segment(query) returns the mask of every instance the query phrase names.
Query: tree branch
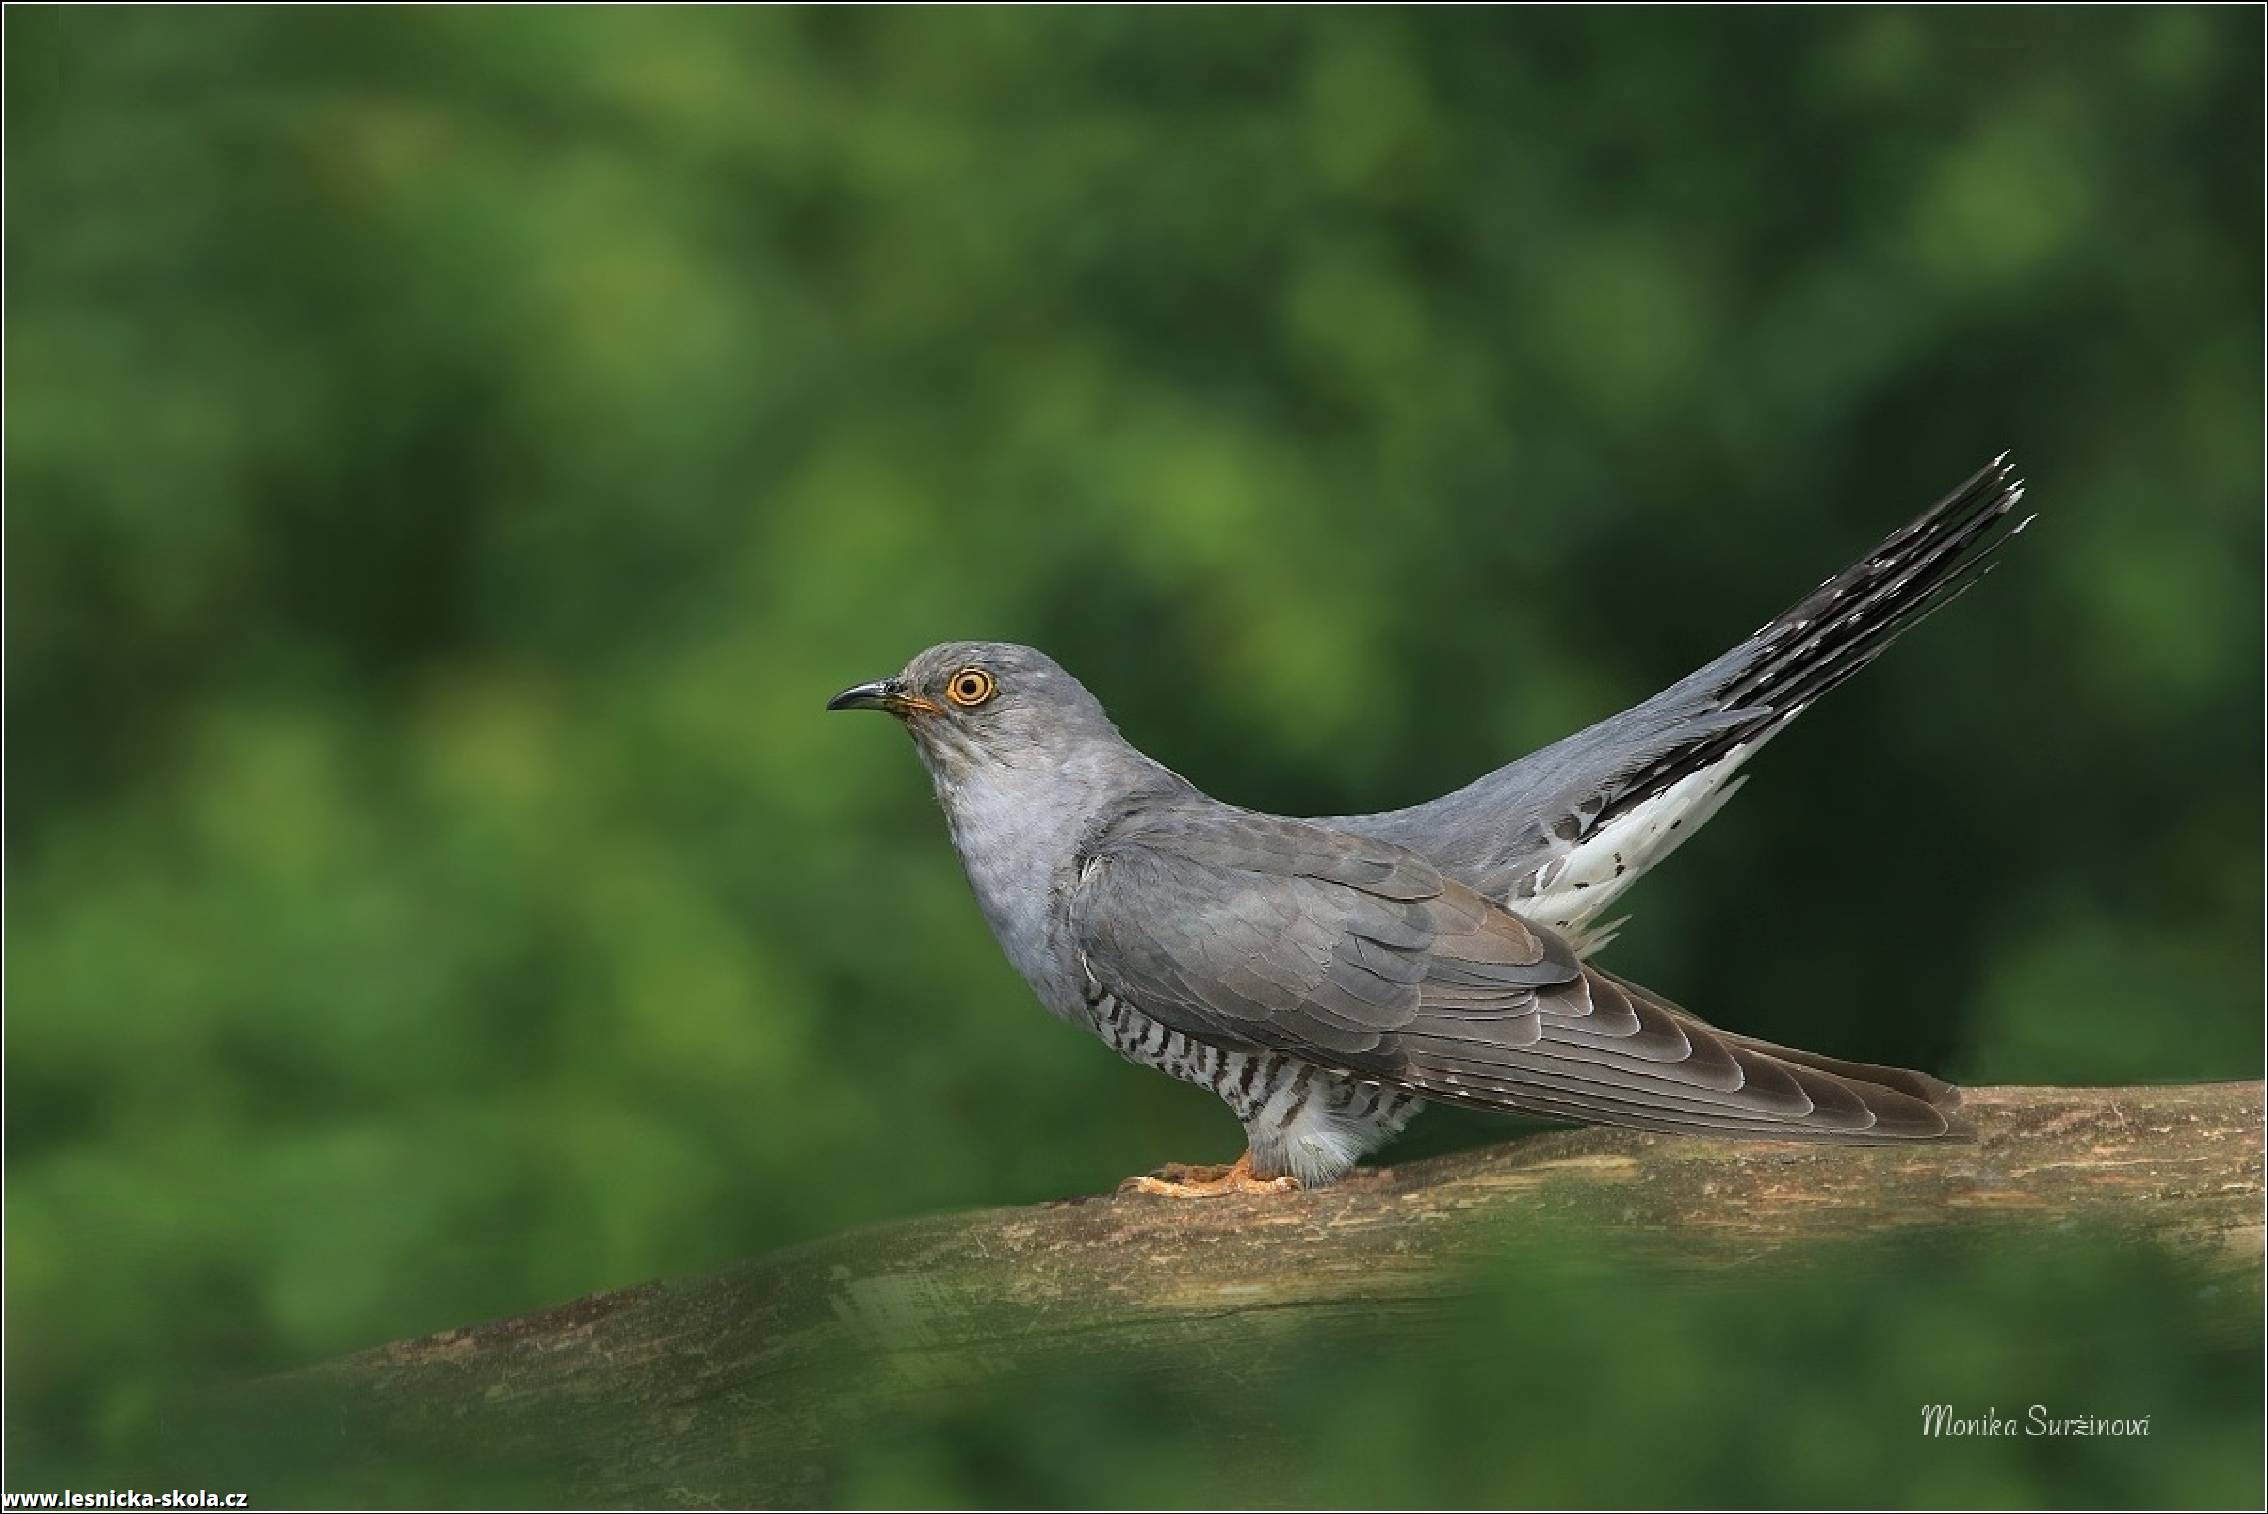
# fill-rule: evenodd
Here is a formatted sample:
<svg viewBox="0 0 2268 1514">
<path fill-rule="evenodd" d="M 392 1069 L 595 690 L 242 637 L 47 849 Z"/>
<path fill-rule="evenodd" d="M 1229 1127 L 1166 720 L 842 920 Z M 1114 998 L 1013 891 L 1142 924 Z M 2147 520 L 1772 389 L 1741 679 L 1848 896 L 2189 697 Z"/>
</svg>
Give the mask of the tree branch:
<svg viewBox="0 0 2268 1514">
<path fill-rule="evenodd" d="M 2094 1228 L 2168 1244 L 2216 1270 L 2258 1279 L 2262 1261 L 2262 1089 L 2258 1082 L 2112 1089 L 1985 1088 L 1968 1091 L 1982 1141 L 1961 1147 L 1839 1148 L 1679 1139 L 1599 1128 L 1561 1131 L 1374 1172 L 1317 1194 L 1190 1201 L 1127 1196 L 936 1216 L 874 1226 L 756 1259 L 715 1275 L 600 1294 L 526 1316 L 389 1345 L 264 1384 L 267 1401 L 324 1402 L 337 1440 L 309 1453 L 365 1460 L 407 1453 L 546 1467 L 598 1501 L 792 1501 L 803 1468 L 876 1409 L 1084 1350 L 1165 1348 L 1212 1371 L 1259 1380 L 1284 1322 L 1440 1311 L 1504 1226 L 1564 1219 L 1597 1223 L 1702 1282 L 1731 1268 L 1797 1267 L 1809 1243 L 1929 1224 L 2085 1220 Z"/>
</svg>

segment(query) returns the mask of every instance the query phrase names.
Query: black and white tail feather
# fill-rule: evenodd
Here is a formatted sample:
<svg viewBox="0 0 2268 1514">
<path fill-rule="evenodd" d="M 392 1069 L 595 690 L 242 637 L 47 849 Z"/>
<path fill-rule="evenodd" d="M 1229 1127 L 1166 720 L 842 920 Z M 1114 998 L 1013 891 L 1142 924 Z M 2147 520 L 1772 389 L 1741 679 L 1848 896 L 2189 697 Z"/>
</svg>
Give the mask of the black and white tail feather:
<svg viewBox="0 0 2268 1514">
<path fill-rule="evenodd" d="M 1995 554 L 2031 521 L 2015 513 L 2025 491 L 2004 452 L 1957 488 L 1721 656 L 1654 697 L 1428 804 L 1373 816 L 1335 818 L 1327 823 L 1362 834 L 1422 845 L 1461 879 L 1534 921 L 1566 933 L 1586 956 L 1604 947 L 1622 922 L 1595 923 L 1610 904 L 1712 817 L 1746 781 L 1739 768 L 1797 716 L 1990 571 Z"/>
<path fill-rule="evenodd" d="M 1991 570 L 1998 549 L 2029 525 L 2031 516 L 2010 520 L 2025 491 L 2003 453 L 1943 500 L 1754 632 L 1732 655 L 1738 664 L 1713 692 L 1715 710 L 1740 716 L 1740 724 L 1699 737 L 1651 762 L 1608 799 L 1597 819 L 1603 826 L 1695 774 L 1720 769 L 1733 754 L 1749 755 L 1819 698 L 1858 672 L 1901 636 L 1960 595 Z"/>
</svg>

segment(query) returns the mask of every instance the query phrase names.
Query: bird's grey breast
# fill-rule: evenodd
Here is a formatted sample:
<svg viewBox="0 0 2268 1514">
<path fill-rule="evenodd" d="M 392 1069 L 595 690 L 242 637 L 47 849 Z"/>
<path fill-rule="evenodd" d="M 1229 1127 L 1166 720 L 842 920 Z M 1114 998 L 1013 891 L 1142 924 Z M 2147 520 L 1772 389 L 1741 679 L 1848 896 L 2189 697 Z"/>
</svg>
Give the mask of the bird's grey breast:
<svg viewBox="0 0 2268 1514">
<path fill-rule="evenodd" d="M 1069 894 L 1075 883 L 1079 845 L 1091 823 L 1092 809 L 1079 785 L 1066 783 L 1060 773 L 1041 768 L 1000 767 L 952 782 L 939 781 L 938 792 L 954 845 L 984 917 L 1009 960 L 1053 1013 L 1070 1019 L 1085 1012 L 1082 970 L 1068 936 Z"/>
</svg>

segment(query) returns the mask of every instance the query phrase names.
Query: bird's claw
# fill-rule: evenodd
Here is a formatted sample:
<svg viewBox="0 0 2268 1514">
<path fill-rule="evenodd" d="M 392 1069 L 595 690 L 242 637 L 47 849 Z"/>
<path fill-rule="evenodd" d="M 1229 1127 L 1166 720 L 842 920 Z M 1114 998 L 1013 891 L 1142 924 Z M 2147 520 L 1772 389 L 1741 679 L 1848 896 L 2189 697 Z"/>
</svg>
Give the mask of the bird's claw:
<svg viewBox="0 0 2268 1514">
<path fill-rule="evenodd" d="M 1169 1163 L 1149 1175 L 1131 1177 L 1118 1184 L 1119 1195 L 1136 1194 L 1173 1198 L 1209 1198 L 1236 1195 L 1277 1194 L 1301 1191 L 1302 1185 L 1291 1175 L 1262 1179 L 1252 1172 L 1249 1151 L 1232 1165 L 1197 1165 Z"/>
</svg>

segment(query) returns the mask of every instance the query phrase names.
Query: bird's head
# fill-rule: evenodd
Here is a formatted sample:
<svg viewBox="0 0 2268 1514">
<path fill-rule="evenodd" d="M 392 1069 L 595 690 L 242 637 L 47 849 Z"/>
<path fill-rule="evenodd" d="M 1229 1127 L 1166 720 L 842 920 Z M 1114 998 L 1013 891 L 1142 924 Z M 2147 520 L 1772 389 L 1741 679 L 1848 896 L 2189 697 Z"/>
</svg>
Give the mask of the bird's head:
<svg viewBox="0 0 2268 1514">
<path fill-rule="evenodd" d="M 898 675 L 853 686 L 828 701 L 828 710 L 875 709 L 894 715 L 913 737 L 926 763 L 940 779 L 966 777 L 991 768 L 1029 768 L 1056 763 L 1088 741 L 1100 738 L 1116 744 L 1119 736 L 1095 696 L 1047 655 L 1029 647 L 1008 643 L 952 641 L 920 652 Z"/>
</svg>

